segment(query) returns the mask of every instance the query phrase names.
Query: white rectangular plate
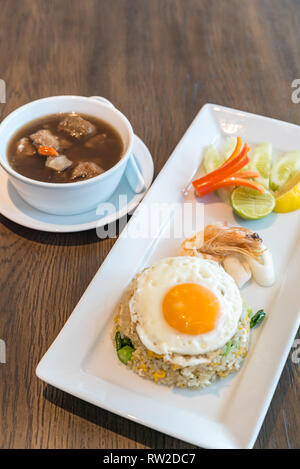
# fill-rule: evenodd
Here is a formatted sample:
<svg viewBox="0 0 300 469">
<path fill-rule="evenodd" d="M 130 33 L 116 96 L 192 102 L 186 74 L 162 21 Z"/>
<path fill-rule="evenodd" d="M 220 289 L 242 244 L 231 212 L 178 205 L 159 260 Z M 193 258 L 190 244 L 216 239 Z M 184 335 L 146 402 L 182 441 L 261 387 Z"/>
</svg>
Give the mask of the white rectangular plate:
<svg viewBox="0 0 300 469">
<path fill-rule="evenodd" d="M 110 336 L 115 308 L 128 284 L 136 273 L 159 258 L 176 255 L 181 241 L 174 236 L 169 239 L 165 234 L 175 222 L 172 209 L 152 237 L 138 237 L 139 231 L 143 225 L 145 209 L 151 209 L 155 203 L 183 204 L 182 189 L 191 179 L 201 161 L 204 147 L 211 143 L 218 145 L 226 135 L 238 135 L 249 143 L 270 142 L 278 152 L 299 149 L 300 127 L 287 123 L 211 104 L 207 104 L 201 109 L 107 257 L 59 335 L 38 365 L 37 374 L 44 381 L 73 395 L 120 415 L 201 447 L 212 448 L 252 448 L 267 410 L 299 325 L 299 308 L 300 302 L 299 279 L 300 250 L 299 246 L 300 220 L 300 211 L 287 214 L 272 214 L 260 221 L 244 222 L 234 216 L 231 208 L 212 196 L 204 207 L 204 222 L 226 221 L 232 224 L 241 224 L 259 232 L 265 243 L 273 253 L 277 275 L 276 284 L 270 288 L 262 288 L 253 282 L 241 291 L 243 298 L 251 304 L 254 310 L 265 308 L 267 318 L 261 327 L 253 331 L 250 350 L 241 370 L 203 390 L 193 391 L 181 389 L 172 389 L 147 381 L 133 373 L 118 361 Z"/>
</svg>

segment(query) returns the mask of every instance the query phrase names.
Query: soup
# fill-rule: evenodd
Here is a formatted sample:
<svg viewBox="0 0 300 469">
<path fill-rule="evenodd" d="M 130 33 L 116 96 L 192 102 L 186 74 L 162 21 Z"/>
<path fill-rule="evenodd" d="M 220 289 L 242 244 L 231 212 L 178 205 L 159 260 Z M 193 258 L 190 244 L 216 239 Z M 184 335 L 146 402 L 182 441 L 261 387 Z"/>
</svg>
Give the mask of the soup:
<svg viewBox="0 0 300 469">
<path fill-rule="evenodd" d="M 72 112 L 73 113 L 61 113 L 49 115 L 30 122 L 17 131 L 11 139 L 7 148 L 7 156 L 10 166 L 17 172 L 31 179 L 51 183 L 74 183 L 95 177 L 113 167 L 121 158 L 124 150 L 124 146 L 121 138 L 117 131 L 108 123 L 94 117 Z"/>
</svg>

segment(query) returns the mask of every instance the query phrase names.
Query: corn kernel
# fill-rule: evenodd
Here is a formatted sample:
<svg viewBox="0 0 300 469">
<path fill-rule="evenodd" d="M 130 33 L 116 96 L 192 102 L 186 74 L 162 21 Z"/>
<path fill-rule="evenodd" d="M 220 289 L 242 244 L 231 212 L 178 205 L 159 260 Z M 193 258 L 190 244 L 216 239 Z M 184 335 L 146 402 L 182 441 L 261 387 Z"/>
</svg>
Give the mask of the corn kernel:
<svg viewBox="0 0 300 469">
<path fill-rule="evenodd" d="M 160 374 L 159 372 L 154 372 L 153 375 L 155 382 L 157 382 L 159 378 L 160 379 L 164 378 L 166 373 L 164 372 L 166 371 L 161 370 Z"/>
<path fill-rule="evenodd" d="M 162 358 L 163 355 L 159 355 L 149 350 L 147 350 L 148 355 L 150 358 L 155 357 L 153 358 L 158 358 L 158 359 Z"/>
</svg>

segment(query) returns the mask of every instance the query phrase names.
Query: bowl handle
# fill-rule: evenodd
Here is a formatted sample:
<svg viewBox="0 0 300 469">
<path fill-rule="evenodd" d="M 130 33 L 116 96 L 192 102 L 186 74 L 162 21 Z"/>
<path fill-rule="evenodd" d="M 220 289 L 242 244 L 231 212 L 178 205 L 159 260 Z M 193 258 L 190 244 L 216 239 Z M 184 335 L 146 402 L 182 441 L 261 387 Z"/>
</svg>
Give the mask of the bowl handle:
<svg viewBox="0 0 300 469">
<path fill-rule="evenodd" d="M 132 152 L 131 154 L 125 171 L 126 177 L 131 188 L 134 192 L 138 194 L 143 192 L 146 190 L 146 186 L 144 178 L 136 162 L 135 156 Z M 93 99 L 102 102 L 102 103 L 114 108 L 115 107 L 110 101 L 103 97 L 99 96 L 91 96 L 90 99 Z"/>
<path fill-rule="evenodd" d="M 125 172 L 126 177 L 129 184 L 132 190 L 137 194 L 139 194 L 146 191 L 146 186 L 144 178 L 137 164 L 136 159 L 133 153 L 131 153 L 129 159 Z"/>
</svg>

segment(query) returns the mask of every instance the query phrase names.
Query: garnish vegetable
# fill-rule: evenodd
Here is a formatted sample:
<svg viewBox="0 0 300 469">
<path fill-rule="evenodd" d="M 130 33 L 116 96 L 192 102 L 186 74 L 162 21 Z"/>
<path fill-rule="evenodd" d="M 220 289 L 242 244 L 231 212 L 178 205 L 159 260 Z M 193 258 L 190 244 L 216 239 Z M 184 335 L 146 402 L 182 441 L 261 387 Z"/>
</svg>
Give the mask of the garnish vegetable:
<svg viewBox="0 0 300 469">
<path fill-rule="evenodd" d="M 233 152 L 225 162 L 218 168 L 206 175 L 196 180 L 192 183 L 199 197 L 201 197 L 223 187 L 232 186 L 245 186 L 256 190 L 260 193 L 264 192 L 264 187 L 260 184 L 248 179 L 249 177 L 259 177 L 259 175 L 256 171 L 246 172 L 239 171 L 248 164 L 250 160 L 248 154 L 250 149 L 246 143 L 241 150 L 242 141 L 238 136 L 236 146 Z"/>
<path fill-rule="evenodd" d="M 124 336 L 122 337 L 119 331 L 117 331 L 115 335 L 115 339 L 117 354 L 119 359 L 123 364 L 127 365 L 128 362 L 131 358 L 134 351 L 135 350 L 131 341 L 128 337 Z"/>
<path fill-rule="evenodd" d="M 250 322 L 250 327 L 251 329 L 257 327 L 261 324 L 265 317 L 265 313 L 263 309 L 260 309 L 255 315 L 251 317 Z"/>
</svg>

